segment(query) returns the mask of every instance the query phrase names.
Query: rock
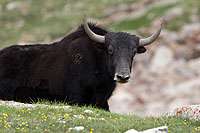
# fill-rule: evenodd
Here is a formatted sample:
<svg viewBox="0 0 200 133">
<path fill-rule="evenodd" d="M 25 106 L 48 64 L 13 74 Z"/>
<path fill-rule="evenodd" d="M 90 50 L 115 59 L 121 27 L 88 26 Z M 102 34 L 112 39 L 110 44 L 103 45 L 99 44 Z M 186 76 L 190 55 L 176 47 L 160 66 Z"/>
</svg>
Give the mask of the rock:
<svg viewBox="0 0 200 133">
<path fill-rule="evenodd" d="M 166 126 L 161 126 L 163 127 L 154 128 L 140 132 L 139 132 L 134 129 L 129 130 L 124 133 L 168 133 L 168 127 Z"/>
<path fill-rule="evenodd" d="M 185 39 L 187 42 L 187 40 L 193 42 L 196 40 L 196 41 L 200 41 L 200 23 L 194 23 L 190 24 L 184 25 L 180 32 L 180 38 Z M 188 34 L 189 33 L 191 34 Z"/>
<path fill-rule="evenodd" d="M 159 47 L 158 47 L 157 51 L 156 51 L 150 64 L 150 71 L 158 74 L 162 73 L 166 67 L 169 67 L 167 66 L 175 60 L 173 59 L 174 55 L 172 51 L 172 50 L 165 46 L 161 46 Z"/>
<path fill-rule="evenodd" d="M 195 58 L 197 59 L 193 59 L 188 62 L 188 65 L 190 68 L 191 69 L 200 75 L 200 58 Z"/>
<path fill-rule="evenodd" d="M 134 96 L 132 95 L 123 88 L 123 84 L 122 86 L 119 87 L 121 88 L 116 89 L 113 96 L 109 99 L 109 103 L 111 112 L 120 113 L 125 112 L 129 110 L 130 106 L 129 106 L 134 99 Z M 119 104 L 110 104 L 110 102 L 112 102 L 115 101 L 117 103 L 121 103 Z M 125 104 L 120 104 L 122 103 L 127 103 Z"/>
<path fill-rule="evenodd" d="M 131 129 L 125 132 L 126 133 L 140 133 L 138 131 L 134 129 Z"/>
<path fill-rule="evenodd" d="M 160 38 L 161 41 L 162 39 L 162 43 L 167 45 L 175 43 L 178 39 L 179 41 L 179 34 L 178 36 L 177 32 L 171 31 L 164 29 L 163 29 L 159 38 Z M 154 27 L 159 24 L 156 24 L 158 23 L 154 24 L 155 26 Z"/>
<path fill-rule="evenodd" d="M 192 90 L 197 89 L 197 90 L 200 89 L 200 77 L 197 77 L 197 78 L 186 81 L 183 82 L 178 84 L 174 84 L 173 86 L 170 85 L 169 87 L 165 88 L 164 89 L 166 94 L 173 96 L 172 95 L 178 96 L 176 95 L 181 92 L 181 93 L 185 92 L 183 93 L 190 93 Z"/>
<path fill-rule="evenodd" d="M 14 2 L 10 2 L 12 3 L 7 4 L 6 8 L 7 10 L 11 10 L 15 8 L 21 8 L 24 4 L 24 2 L 16 1 Z"/>
<path fill-rule="evenodd" d="M 184 13 L 182 8 L 180 7 L 175 7 L 173 8 L 168 11 L 167 12 L 164 16 L 164 19 L 168 22 L 169 22 L 176 17 L 178 17 L 182 15 L 184 14 L 182 13 Z"/>
<path fill-rule="evenodd" d="M 155 128 L 143 131 L 141 132 L 144 133 L 168 133 L 168 127 L 167 126 L 163 126 L 161 127 Z"/>
<path fill-rule="evenodd" d="M 76 127 L 73 129 L 79 131 L 84 130 L 84 127 L 82 126 L 77 126 L 79 127 Z"/>
<path fill-rule="evenodd" d="M 82 126 L 77 126 L 79 127 L 69 128 L 69 130 L 74 130 L 79 131 L 84 130 L 84 127 Z"/>
<path fill-rule="evenodd" d="M 179 117 L 186 118 L 191 119 L 189 120 L 196 122 L 194 121 L 199 121 L 200 117 L 200 105 L 187 105 L 189 106 L 184 106 L 173 109 L 165 114 L 165 116 L 170 117 L 178 116 Z"/>
</svg>

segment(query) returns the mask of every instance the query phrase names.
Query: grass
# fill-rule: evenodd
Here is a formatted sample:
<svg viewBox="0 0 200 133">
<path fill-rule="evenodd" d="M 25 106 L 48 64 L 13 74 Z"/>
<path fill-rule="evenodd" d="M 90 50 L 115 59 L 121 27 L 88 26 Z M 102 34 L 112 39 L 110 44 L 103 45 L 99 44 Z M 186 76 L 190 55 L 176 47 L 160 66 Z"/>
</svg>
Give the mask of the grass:
<svg viewBox="0 0 200 133">
<path fill-rule="evenodd" d="M 99 0 L 100 1 L 84 0 L 81 1 L 77 0 L 61 0 L 57 1 L 51 0 L 16 0 L 18 1 L 10 0 L 0 1 L 0 47 L 2 47 L 20 42 L 26 42 L 35 43 L 39 42 L 50 41 L 61 37 L 66 35 L 73 29 L 81 24 L 82 24 L 83 14 L 84 10 L 88 15 L 89 17 L 98 18 L 105 18 L 106 14 L 102 11 L 107 8 L 117 7 L 120 3 L 129 4 L 133 2 L 133 0 Z M 17 7 L 12 7 L 13 2 Z"/>
<path fill-rule="evenodd" d="M 178 4 L 173 4 L 169 5 L 160 7 L 154 8 L 153 7 L 148 10 L 147 11 L 144 15 L 145 16 L 142 16 L 136 19 L 123 20 L 114 24 L 110 25 L 111 28 L 117 30 L 135 30 L 141 27 L 149 27 L 151 23 L 155 18 L 160 17 L 168 10 L 176 6 Z M 153 17 L 148 17 L 151 16 Z"/>
<path fill-rule="evenodd" d="M 66 35 L 81 24 L 82 24 L 83 14 L 85 10 L 90 18 L 103 19 L 107 18 L 107 14 L 104 9 L 109 9 L 120 8 L 120 5 L 128 5 L 134 2 L 136 2 L 139 0 L 98 0 L 100 1 L 84 0 L 81 1 L 77 0 L 61 0 L 57 1 L 51 0 L 16 0 L 18 1 L 10 0 L 2 1 L 0 3 L 0 48 L 10 45 L 16 44 L 19 42 L 29 43 L 48 42 L 62 37 Z M 164 26 L 165 28 L 176 31 L 180 29 L 181 26 L 190 22 L 189 17 L 195 12 L 189 8 L 196 7 L 197 11 L 196 11 L 200 16 L 200 4 L 199 0 L 183 0 L 183 1 L 173 4 L 160 7 L 145 7 L 149 10 L 142 16 L 136 19 L 128 19 L 122 20 L 106 27 L 115 31 L 128 30 L 128 31 L 135 30 L 141 27 L 148 27 L 153 20 L 163 15 L 170 9 L 177 6 L 181 7 L 185 10 L 183 15 L 173 19 L 170 23 Z"/>
<path fill-rule="evenodd" d="M 72 106 L 68 109 L 41 108 L 37 107 L 33 109 L 23 108 L 19 109 L 14 107 L 0 106 L 0 132 L 76 132 L 78 131 L 69 129 L 79 126 L 83 126 L 85 128 L 81 132 L 91 133 L 94 132 L 120 132 L 118 133 L 124 132 L 130 129 L 134 129 L 138 131 L 143 131 L 148 129 L 162 126 L 166 126 L 169 128 L 169 132 L 174 132 L 172 133 L 181 132 L 188 133 L 195 132 L 200 130 L 200 126 L 199 122 L 192 122 L 187 119 L 183 119 L 178 117 L 168 117 L 170 118 L 162 117 L 156 118 L 152 117 L 142 118 L 136 116 L 128 115 L 122 115 L 108 112 L 90 107 L 83 107 L 81 108 L 77 106 Z M 94 113 L 85 113 L 84 110 L 90 110 Z M 66 104 L 58 104 L 54 103 L 54 105 L 58 105 L 62 106 Z"/>
</svg>

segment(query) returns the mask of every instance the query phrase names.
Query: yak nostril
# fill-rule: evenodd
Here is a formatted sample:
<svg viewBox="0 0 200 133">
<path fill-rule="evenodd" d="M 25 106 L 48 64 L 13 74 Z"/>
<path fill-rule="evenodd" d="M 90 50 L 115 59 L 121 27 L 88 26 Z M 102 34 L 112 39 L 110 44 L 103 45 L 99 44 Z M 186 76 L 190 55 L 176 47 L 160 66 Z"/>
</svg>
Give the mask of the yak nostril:
<svg viewBox="0 0 200 133">
<path fill-rule="evenodd" d="M 130 79 L 130 75 L 126 74 L 120 74 L 116 73 L 115 76 L 114 80 L 119 81 L 128 81 Z"/>
<path fill-rule="evenodd" d="M 127 80 L 131 77 L 128 75 L 117 75 L 117 79 L 122 80 Z"/>
</svg>

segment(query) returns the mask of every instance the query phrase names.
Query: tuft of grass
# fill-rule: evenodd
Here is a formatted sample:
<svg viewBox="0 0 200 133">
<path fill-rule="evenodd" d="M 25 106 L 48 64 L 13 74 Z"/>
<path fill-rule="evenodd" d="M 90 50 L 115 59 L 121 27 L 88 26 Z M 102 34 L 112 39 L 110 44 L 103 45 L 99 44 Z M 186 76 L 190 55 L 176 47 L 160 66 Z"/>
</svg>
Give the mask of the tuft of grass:
<svg viewBox="0 0 200 133">
<path fill-rule="evenodd" d="M 70 129 L 78 126 L 82 126 L 85 128 L 81 132 L 87 133 L 90 132 L 124 132 L 130 129 L 134 129 L 139 131 L 143 131 L 148 129 L 155 128 L 161 126 L 168 126 L 170 132 L 183 132 L 188 133 L 200 130 L 200 126 L 199 122 L 192 122 L 188 119 L 184 119 L 177 117 L 158 117 L 160 118 L 152 117 L 141 118 L 133 115 L 122 115 L 105 111 L 90 107 L 84 107 L 72 106 L 67 109 L 43 108 L 37 107 L 33 109 L 25 108 L 10 107 L 6 106 L 0 106 L 0 132 L 77 132 L 76 130 Z M 67 104 L 61 103 L 49 103 L 45 101 L 40 103 L 42 104 L 47 103 L 47 104 L 59 106 L 68 106 Z M 90 110 L 94 113 L 85 113 L 84 110 Z"/>
</svg>

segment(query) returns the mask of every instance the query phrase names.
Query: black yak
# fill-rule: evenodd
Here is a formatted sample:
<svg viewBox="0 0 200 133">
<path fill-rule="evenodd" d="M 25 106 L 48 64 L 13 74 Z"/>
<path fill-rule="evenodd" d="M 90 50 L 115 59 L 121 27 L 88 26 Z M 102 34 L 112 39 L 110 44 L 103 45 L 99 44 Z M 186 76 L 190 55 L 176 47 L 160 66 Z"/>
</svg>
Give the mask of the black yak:
<svg viewBox="0 0 200 133">
<path fill-rule="evenodd" d="M 143 47 L 150 44 L 157 39 L 161 31 L 161 24 L 156 32 L 151 36 L 149 38 L 143 39 L 131 34 L 123 32 L 111 32 L 90 23 L 88 25 L 85 14 L 84 19 L 84 24 L 80 26 L 77 30 L 71 33 L 59 41 L 51 44 L 44 44 L 26 45 L 22 46 L 18 45 L 14 45 L 0 50 L 0 99 L 5 100 L 12 100 L 24 102 L 29 102 L 38 98 L 53 101 L 64 101 L 70 104 L 78 104 L 79 106 L 86 105 L 86 106 L 90 105 L 102 109 L 109 110 L 108 100 L 116 86 L 116 82 L 125 83 L 129 81 L 134 54 L 144 53 L 147 50 Z"/>
</svg>

